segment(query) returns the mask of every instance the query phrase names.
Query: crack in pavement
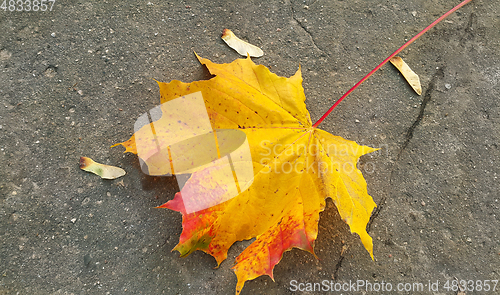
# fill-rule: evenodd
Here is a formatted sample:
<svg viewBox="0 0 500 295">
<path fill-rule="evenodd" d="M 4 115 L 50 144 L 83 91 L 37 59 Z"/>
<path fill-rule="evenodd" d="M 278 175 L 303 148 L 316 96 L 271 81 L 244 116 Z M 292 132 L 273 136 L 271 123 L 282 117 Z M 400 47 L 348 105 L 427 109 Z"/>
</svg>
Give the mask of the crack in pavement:
<svg viewBox="0 0 500 295">
<path fill-rule="evenodd" d="M 291 1 L 286 1 L 289 3 L 291 10 L 291 14 L 292 18 L 308 35 L 314 47 L 315 48 L 322 53 L 322 55 L 326 56 L 330 56 L 328 54 L 317 45 L 314 39 L 312 34 L 303 23 L 296 18 L 294 9 Z"/>
<path fill-rule="evenodd" d="M 465 45 L 466 41 L 475 37 L 474 30 L 474 28 L 473 28 L 477 23 L 477 17 L 475 13 L 471 13 L 468 21 L 466 26 L 463 30 L 464 32 L 460 38 L 459 43 L 463 46 Z"/>
<path fill-rule="evenodd" d="M 345 256 L 342 253 L 339 259 L 339 260 L 335 266 L 335 268 L 333 274 L 333 279 L 336 280 L 337 278 L 338 273 L 341 266 L 343 260 Z"/>
<path fill-rule="evenodd" d="M 413 137 L 414 132 L 424 117 L 424 113 L 427 105 L 432 97 L 432 93 L 436 88 L 436 83 L 438 79 L 444 77 L 444 72 L 445 66 L 438 68 L 433 76 L 426 91 L 417 117 L 407 131 L 405 136 L 405 140 L 401 147 L 395 160 L 392 164 L 389 179 L 389 195 L 392 195 L 392 191 L 395 168 L 395 166 L 399 160 L 403 152 L 407 147 Z M 366 228 L 367 232 L 370 232 L 372 223 L 376 219 L 386 203 L 387 195 L 384 195 L 380 200 L 378 205 L 372 213 Z M 463 45 L 465 38 L 472 36 L 473 27 L 477 21 L 475 14 L 471 14 L 464 34 L 459 42 Z M 344 257 L 342 253 L 341 256 L 334 269 L 334 279 L 336 279 Z M 301 23 L 297 20 L 296 20 L 299 24 Z"/>
<path fill-rule="evenodd" d="M 420 123 L 424 116 L 424 112 L 426 107 L 428 103 L 431 99 L 431 95 L 435 88 L 436 80 L 440 77 L 444 77 L 444 67 L 440 67 L 436 72 L 432 78 L 426 91 L 421 105 L 419 113 L 413 124 L 409 127 L 405 136 L 405 141 L 402 145 L 398 154 L 396 161 L 399 160 L 402 153 L 407 147 L 413 137 L 414 131 Z"/>
<path fill-rule="evenodd" d="M 406 148 L 413 137 L 413 134 L 416 128 L 420 123 L 424 116 L 424 112 L 428 102 L 431 100 L 431 93 L 435 90 L 436 86 L 436 81 L 440 78 L 444 78 L 444 68 L 446 67 L 442 67 L 437 70 L 432 78 L 426 91 L 420 109 L 419 113 L 417 117 L 413 123 L 408 129 L 406 134 L 404 143 L 403 143 L 397 156 L 392 166 L 389 178 L 389 190 L 391 190 L 394 172 L 394 167 L 399 160 L 401 155 Z M 471 14 L 465 28 L 463 29 L 465 33 L 463 35 L 460 39 L 460 44 L 463 45 L 467 37 L 473 36 L 473 28 L 477 23 L 477 17 L 473 12 Z M 378 205 L 373 212 L 367 225 L 367 232 L 369 232 L 372 224 L 375 218 L 377 218 L 380 212 L 383 208 L 386 202 L 387 196 L 383 196 L 380 201 Z"/>
<path fill-rule="evenodd" d="M 400 157 L 403 152 L 407 147 L 413 137 L 414 132 L 416 128 L 420 123 L 424 116 L 425 109 L 432 96 L 432 92 L 436 89 L 436 81 L 440 78 L 444 77 L 444 67 L 440 67 L 433 76 L 426 91 L 425 92 L 418 116 L 413 123 L 408 129 L 405 136 L 405 140 L 401 147 L 399 152 L 394 163 L 393 163 L 389 179 L 389 187 L 392 187 L 392 184 L 395 164 L 399 161 Z M 375 218 L 377 218 L 385 203 L 388 196 L 383 196 L 380 201 L 378 205 L 373 212 L 367 225 L 367 232 L 369 232 L 372 224 Z"/>
</svg>

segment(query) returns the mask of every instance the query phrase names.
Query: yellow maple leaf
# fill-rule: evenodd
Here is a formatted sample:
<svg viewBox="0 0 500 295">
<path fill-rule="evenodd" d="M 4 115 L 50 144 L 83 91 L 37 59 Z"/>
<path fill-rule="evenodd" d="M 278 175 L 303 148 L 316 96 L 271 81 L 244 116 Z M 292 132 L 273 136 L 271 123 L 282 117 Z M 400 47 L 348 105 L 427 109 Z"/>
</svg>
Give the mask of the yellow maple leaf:
<svg viewBox="0 0 500 295">
<path fill-rule="evenodd" d="M 287 78 L 277 76 L 264 66 L 254 64 L 250 58 L 237 60 L 229 64 L 217 64 L 197 56 L 215 77 L 207 81 L 159 83 L 162 105 L 150 111 L 151 121 L 146 113 L 136 121 L 136 132 L 128 141 L 118 144 L 140 157 L 142 168 L 152 175 L 190 174 L 189 178 L 172 200 L 160 206 L 181 212 L 183 217 L 183 231 L 175 249 L 184 257 L 197 249 L 214 256 L 219 266 L 227 257 L 227 251 L 234 242 L 256 238 L 237 258 L 233 268 L 237 276 L 236 294 L 240 294 L 245 282 L 265 274 L 273 278 L 273 268 L 281 259 L 284 252 L 296 247 L 313 253 L 314 245 L 318 231 L 319 213 L 324 210 L 326 198 L 331 197 L 342 219 L 349 225 L 351 232 L 358 234 L 364 246 L 373 260 L 373 243 L 366 230 L 371 213 L 376 205 L 368 194 L 365 180 L 356 166 L 359 157 L 376 150 L 325 132 L 317 127 L 344 98 L 393 57 L 450 14 L 471 1 L 465 0 L 439 18 L 407 42 L 371 71 L 346 93 L 313 125 L 306 107 L 300 68 L 294 76 Z"/>
<path fill-rule="evenodd" d="M 217 64 L 197 56 L 215 77 L 207 81 L 159 83 L 161 98 L 161 113 L 152 124 L 142 124 L 128 141 L 121 143 L 128 152 L 136 153 L 147 166 L 149 173 L 155 175 L 192 174 L 175 198 L 161 206 L 183 213 L 183 232 L 175 249 L 185 256 L 199 249 L 213 256 L 219 265 L 227 256 L 227 251 L 234 242 L 256 238 L 254 242 L 239 255 L 233 268 L 238 278 L 236 293 L 240 292 L 245 282 L 265 274 L 273 277 L 272 271 L 286 250 L 296 247 L 312 253 L 318 230 L 319 213 L 325 209 L 325 198 L 331 197 L 342 218 L 350 227 L 351 232 L 357 233 L 373 259 L 372 239 L 365 230 L 372 211 L 376 205 L 367 192 L 367 185 L 356 165 L 359 157 L 376 150 L 330 134 L 313 126 L 306 106 L 300 69 L 291 78 L 279 77 L 264 66 L 254 64 L 250 58 L 236 60 L 229 64 Z M 208 154 L 223 156 L 236 149 L 236 145 L 226 143 L 235 141 L 239 144 L 247 142 L 251 159 L 207 165 L 214 160 Z M 224 168 L 230 165 L 243 166 L 250 175 L 242 173 L 224 173 Z M 194 100 L 203 98 L 206 115 L 195 107 Z M 215 138 L 215 149 L 207 147 L 208 138 Z M 179 97 L 184 97 L 183 103 L 169 104 Z M 227 185 L 234 175 L 237 185 Z M 202 133 L 215 131 L 205 136 L 196 136 Z M 209 126 L 203 124 L 204 115 Z M 201 147 L 207 153 L 199 153 Z"/>
</svg>

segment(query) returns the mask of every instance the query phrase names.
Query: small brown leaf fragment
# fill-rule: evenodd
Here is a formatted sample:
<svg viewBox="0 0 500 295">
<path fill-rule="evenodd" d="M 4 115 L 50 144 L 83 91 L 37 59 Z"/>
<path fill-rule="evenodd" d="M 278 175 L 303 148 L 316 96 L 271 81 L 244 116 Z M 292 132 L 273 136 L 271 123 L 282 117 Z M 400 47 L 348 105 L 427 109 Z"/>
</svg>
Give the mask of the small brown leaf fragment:
<svg viewBox="0 0 500 295">
<path fill-rule="evenodd" d="M 115 179 L 120 177 L 126 174 L 125 170 L 118 167 L 102 164 L 98 163 L 87 157 L 80 157 L 80 169 L 99 175 L 102 179 Z"/>
<path fill-rule="evenodd" d="M 422 94 L 422 90 L 419 78 L 417 74 L 411 70 L 411 68 L 405 63 L 401 57 L 396 56 L 392 58 L 391 57 L 390 61 L 402 74 L 407 81 L 417 94 L 420 95 Z"/>
<path fill-rule="evenodd" d="M 347 252 L 348 247 L 349 248 L 347 245 L 343 245 L 342 247 L 340 256 L 342 256 L 343 255 L 346 250 Z"/>
<path fill-rule="evenodd" d="M 115 183 L 117 186 L 126 187 L 126 185 L 124 183 L 123 178 L 122 180 Z"/>
<path fill-rule="evenodd" d="M 221 37 L 227 45 L 239 53 L 240 55 L 245 56 L 249 55 L 252 57 L 260 57 L 263 55 L 263 51 L 258 47 L 242 40 L 237 37 L 232 31 L 228 29 L 224 29 Z"/>
</svg>

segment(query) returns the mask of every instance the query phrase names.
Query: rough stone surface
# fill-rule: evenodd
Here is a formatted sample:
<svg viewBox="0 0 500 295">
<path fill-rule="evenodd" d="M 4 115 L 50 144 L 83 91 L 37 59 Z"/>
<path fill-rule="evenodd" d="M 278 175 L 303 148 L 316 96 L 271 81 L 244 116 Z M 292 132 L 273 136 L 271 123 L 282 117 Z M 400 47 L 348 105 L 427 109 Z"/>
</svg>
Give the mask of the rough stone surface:
<svg viewBox="0 0 500 295">
<path fill-rule="evenodd" d="M 240 57 L 219 38 L 224 27 L 263 49 L 265 56 L 254 60 L 280 75 L 291 76 L 301 64 L 308 107 L 315 121 L 333 102 L 389 54 L 459 1 L 339 1 L 316 0 L 298 1 L 56 1 L 52 11 L 21 12 L 0 11 L 0 264 L 0 294 L 233 294 L 237 279 L 231 269 L 233 259 L 245 247 L 245 242 L 232 246 L 227 260 L 216 270 L 214 259 L 200 251 L 182 259 L 172 250 L 182 229 L 179 213 L 153 208 L 171 199 L 177 190 L 175 179 L 146 177 L 140 170 L 136 157 L 108 146 L 130 138 L 136 118 L 160 102 L 154 78 L 165 82 L 174 79 L 191 82 L 208 76 L 192 52 L 222 64 Z M 499 1 L 476 0 L 459 10 L 400 54 L 421 78 L 424 93 L 418 97 L 391 65 L 386 65 L 350 96 L 319 126 L 323 129 L 365 145 L 383 148 L 377 153 L 364 157 L 360 164 L 378 208 L 368 229 L 374 240 L 375 261 L 371 260 L 357 236 L 351 235 L 330 201 L 321 217 L 319 235 L 315 249 L 320 260 L 301 250 L 288 251 L 275 269 L 275 282 L 264 276 L 245 284 L 242 294 L 290 294 L 292 279 L 303 283 L 365 281 L 372 283 L 422 283 L 428 294 L 452 294 L 444 289 L 446 280 L 499 280 L 500 252 L 499 200 L 500 126 L 500 41 Z M 78 169 L 79 156 L 88 156 L 99 162 L 123 167 L 129 174 L 112 182 Z M 439 281 L 439 292 L 428 292 L 429 281 Z M 397 294 L 417 294 L 410 291 Z"/>
</svg>

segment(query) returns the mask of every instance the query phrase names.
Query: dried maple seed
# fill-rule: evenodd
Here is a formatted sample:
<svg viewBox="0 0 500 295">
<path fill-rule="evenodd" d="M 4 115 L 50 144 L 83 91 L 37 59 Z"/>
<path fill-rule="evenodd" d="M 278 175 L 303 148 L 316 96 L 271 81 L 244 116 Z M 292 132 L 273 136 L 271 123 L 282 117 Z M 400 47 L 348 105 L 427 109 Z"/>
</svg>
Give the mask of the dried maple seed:
<svg viewBox="0 0 500 295">
<path fill-rule="evenodd" d="M 85 171 L 91 172 L 98 175 L 104 179 L 115 179 L 122 176 L 126 174 L 125 170 L 118 167 L 102 164 L 98 163 L 87 157 L 81 157 L 79 162 L 80 168 Z"/>
<path fill-rule="evenodd" d="M 263 51 L 258 47 L 240 39 L 229 29 L 224 29 L 221 37 L 227 45 L 239 53 L 240 55 L 245 56 L 249 55 L 252 57 L 260 57 L 263 55 Z"/>
</svg>

